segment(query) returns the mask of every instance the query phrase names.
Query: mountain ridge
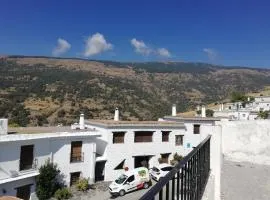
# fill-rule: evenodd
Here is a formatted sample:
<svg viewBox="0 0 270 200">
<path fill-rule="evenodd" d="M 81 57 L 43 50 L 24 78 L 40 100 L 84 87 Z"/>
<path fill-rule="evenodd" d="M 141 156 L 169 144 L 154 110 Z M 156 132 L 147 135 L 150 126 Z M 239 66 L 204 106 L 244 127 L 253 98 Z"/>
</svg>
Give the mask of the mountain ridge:
<svg viewBox="0 0 270 200">
<path fill-rule="evenodd" d="M 112 119 L 115 107 L 119 107 L 122 120 L 156 120 L 160 117 L 170 114 L 172 104 L 176 103 L 179 111 L 184 111 L 195 108 L 199 104 L 206 104 L 220 101 L 229 96 L 232 91 L 239 91 L 244 92 L 257 91 L 270 84 L 270 69 L 218 67 L 210 64 L 186 63 L 162 63 L 158 62 L 136 63 L 127 65 L 117 62 L 109 62 L 69 59 L 26 57 L 11 56 L 0 59 L 0 117 L 9 117 L 12 124 L 21 126 L 32 125 L 42 125 L 47 124 L 54 125 L 59 123 L 68 124 L 75 122 L 81 112 L 85 113 L 86 118 L 97 119 Z"/>
</svg>

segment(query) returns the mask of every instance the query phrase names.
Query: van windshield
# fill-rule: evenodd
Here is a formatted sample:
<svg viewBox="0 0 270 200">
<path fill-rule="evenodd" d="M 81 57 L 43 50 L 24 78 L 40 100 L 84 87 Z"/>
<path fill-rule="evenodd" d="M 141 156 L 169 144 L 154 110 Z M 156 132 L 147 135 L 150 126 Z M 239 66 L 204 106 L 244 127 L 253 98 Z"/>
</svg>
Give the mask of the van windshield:
<svg viewBox="0 0 270 200">
<path fill-rule="evenodd" d="M 127 178 L 127 176 L 123 174 L 122 175 L 118 177 L 115 181 L 117 184 L 122 184 Z"/>
</svg>

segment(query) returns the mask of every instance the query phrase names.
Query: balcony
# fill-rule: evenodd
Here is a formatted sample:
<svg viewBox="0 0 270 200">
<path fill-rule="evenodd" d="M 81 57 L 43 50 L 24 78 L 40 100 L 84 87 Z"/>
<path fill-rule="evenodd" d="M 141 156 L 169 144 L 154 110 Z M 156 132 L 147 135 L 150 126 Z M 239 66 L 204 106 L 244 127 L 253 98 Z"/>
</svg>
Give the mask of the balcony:
<svg viewBox="0 0 270 200">
<path fill-rule="evenodd" d="M 22 172 L 20 171 L 32 170 L 36 170 L 38 165 L 38 159 L 36 158 L 32 159 L 34 160 L 24 159 L 20 159 L 19 162 L 19 171 Z"/>
</svg>

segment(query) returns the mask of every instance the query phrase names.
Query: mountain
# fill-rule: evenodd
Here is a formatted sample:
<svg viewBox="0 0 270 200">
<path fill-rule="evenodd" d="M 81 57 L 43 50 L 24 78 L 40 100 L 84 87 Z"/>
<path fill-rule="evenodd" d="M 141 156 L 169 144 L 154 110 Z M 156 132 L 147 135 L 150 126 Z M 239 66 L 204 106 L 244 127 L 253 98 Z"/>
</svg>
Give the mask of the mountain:
<svg viewBox="0 0 270 200">
<path fill-rule="evenodd" d="M 0 117 L 8 117 L 13 126 L 39 125 L 60 123 L 69 124 L 78 120 L 79 113 L 83 112 L 87 118 L 104 119 L 112 119 L 115 107 L 119 107 L 122 119 L 129 120 L 154 120 L 171 112 L 171 105 L 176 102 L 178 111 L 185 111 L 203 103 L 217 102 L 229 96 L 232 91 L 239 91 L 243 92 L 257 91 L 270 84 L 270 69 L 265 69 L 221 66 L 203 63 L 166 62 L 125 63 L 110 61 L 104 61 L 77 59 L 42 57 L 8 56 L 0 58 Z"/>
</svg>

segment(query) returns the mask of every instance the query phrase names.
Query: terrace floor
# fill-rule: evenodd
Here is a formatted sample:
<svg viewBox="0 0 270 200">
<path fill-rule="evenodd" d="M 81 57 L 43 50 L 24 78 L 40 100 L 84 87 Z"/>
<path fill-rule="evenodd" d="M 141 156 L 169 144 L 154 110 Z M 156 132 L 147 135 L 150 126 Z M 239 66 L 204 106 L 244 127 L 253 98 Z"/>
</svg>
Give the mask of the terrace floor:
<svg viewBox="0 0 270 200">
<path fill-rule="evenodd" d="M 254 164 L 246 162 L 235 162 L 224 160 L 221 177 L 221 194 L 222 200 L 270 200 L 270 166 Z"/>
</svg>

